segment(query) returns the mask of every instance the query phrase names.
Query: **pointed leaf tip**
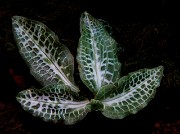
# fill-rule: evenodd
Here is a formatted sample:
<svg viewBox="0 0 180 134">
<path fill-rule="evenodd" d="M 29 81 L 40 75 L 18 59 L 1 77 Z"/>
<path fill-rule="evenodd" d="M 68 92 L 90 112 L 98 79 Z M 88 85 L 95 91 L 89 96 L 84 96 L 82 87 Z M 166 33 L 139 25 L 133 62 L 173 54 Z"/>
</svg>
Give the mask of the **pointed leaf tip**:
<svg viewBox="0 0 180 134">
<path fill-rule="evenodd" d="M 81 19 L 81 36 L 79 40 L 78 48 L 77 53 L 77 61 L 79 66 L 79 70 L 81 79 L 90 90 L 96 94 L 101 88 L 102 87 L 106 85 L 115 83 L 120 78 L 120 74 L 121 64 L 118 59 L 117 54 L 117 45 L 116 41 L 112 38 L 106 30 L 102 23 L 86 12 L 82 14 Z"/>
<path fill-rule="evenodd" d="M 121 78 L 118 82 L 118 86 L 116 89 L 112 90 L 111 94 L 102 100 L 103 106 L 104 104 L 103 115 L 104 115 L 109 118 L 116 119 L 121 119 L 125 117 L 130 114 L 134 114 L 145 107 L 154 97 L 156 93 L 156 90 L 160 85 L 161 80 L 163 73 L 164 66 L 159 66 L 151 69 L 141 69 L 137 71 L 129 73 L 128 75 Z"/>
<path fill-rule="evenodd" d="M 90 110 L 86 107 L 89 102 L 88 100 L 78 101 L 80 100 L 75 99 L 73 95 L 71 94 L 71 90 L 68 86 L 64 85 L 50 85 L 40 89 L 29 89 L 19 92 L 16 97 L 17 101 L 21 104 L 24 110 L 27 111 L 33 115 L 33 116 L 42 118 L 45 121 L 52 121 L 56 123 L 56 122 L 63 121 L 66 125 L 70 125 L 75 123 L 83 119 L 89 111 Z"/>
<path fill-rule="evenodd" d="M 31 73 L 41 84 L 45 86 L 51 84 L 65 84 L 71 87 L 72 91 L 77 92 L 79 92 L 79 88 L 75 84 L 73 75 L 74 71 L 74 58 L 67 47 L 59 42 L 58 38 L 54 32 L 50 30 L 47 26 L 40 22 L 23 17 L 19 16 L 13 16 L 12 19 L 12 24 L 14 36 L 15 39 L 21 55 L 26 62 L 30 68 Z"/>
</svg>

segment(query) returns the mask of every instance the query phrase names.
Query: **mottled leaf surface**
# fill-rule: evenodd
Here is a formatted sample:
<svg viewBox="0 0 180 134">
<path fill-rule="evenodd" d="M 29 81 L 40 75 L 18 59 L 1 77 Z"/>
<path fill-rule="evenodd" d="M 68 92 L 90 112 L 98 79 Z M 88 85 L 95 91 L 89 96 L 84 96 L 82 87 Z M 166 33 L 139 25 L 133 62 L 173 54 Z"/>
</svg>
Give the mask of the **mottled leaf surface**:
<svg viewBox="0 0 180 134">
<path fill-rule="evenodd" d="M 45 121 L 54 121 L 52 122 L 64 121 L 64 123 L 68 125 L 73 124 L 79 121 L 84 118 L 89 111 L 89 109 L 85 106 L 90 102 L 87 100 L 81 101 L 77 99 L 71 94 L 71 90 L 68 86 L 64 85 L 58 85 L 54 84 L 56 85 L 49 85 L 41 89 L 28 89 L 20 92 L 16 97 L 19 103 L 21 104 L 24 109 L 34 115 L 34 116 L 42 118 Z"/>
<path fill-rule="evenodd" d="M 117 86 L 113 84 L 108 84 L 110 85 L 106 85 L 101 88 L 97 93 L 95 96 L 95 99 L 98 100 L 103 100 L 108 97 L 110 97 L 110 95 L 114 93 L 117 89 Z"/>
<path fill-rule="evenodd" d="M 103 115 L 109 118 L 116 119 L 121 119 L 130 114 L 134 114 L 136 113 L 147 105 L 151 99 L 155 96 L 157 86 L 158 88 L 163 74 L 163 68 L 164 67 L 160 66 L 155 68 L 149 69 L 142 69 L 135 72 L 130 73 L 126 76 L 122 77 L 118 82 L 118 86 L 116 88 L 112 88 L 112 91 L 107 94 L 106 91 L 108 90 L 104 90 L 105 92 L 103 97 L 100 97 L 104 106 L 102 112 Z"/>
<path fill-rule="evenodd" d="M 67 47 L 59 42 L 58 38 L 48 27 L 41 23 L 33 20 L 28 19 L 24 17 L 18 16 L 14 16 L 12 19 L 12 25 L 13 29 L 14 37 L 17 43 L 19 50 L 20 53 L 28 65 L 29 65 L 32 75 L 45 86 L 45 85 L 54 84 L 61 84 L 63 83 L 71 87 L 72 90 L 76 92 L 80 90 L 75 86 L 73 74 L 74 72 L 74 59 Z"/>
<path fill-rule="evenodd" d="M 77 59 L 79 66 L 79 70 L 81 79 L 85 84 L 92 92 L 97 93 L 101 88 L 103 86 L 117 82 L 117 81 L 120 77 L 120 72 L 121 64 L 118 59 L 117 54 L 117 44 L 115 40 L 111 37 L 104 27 L 101 22 L 96 19 L 86 12 L 84 12 L 81 16 L 80 21 L 82 22 L 80 23 L 81 29 L 81 36 L 79 40 L 79 43 L 77 53 Z"/>
<path fill-rule="evenodd" d="M 118 59 L 117 50 L 117 44 L 107 31 L 106 26 L 104 26 L 102 22 L 96 19 L 86 12 L 81 14 L 80 23 L 80 29 L 81 35 L 78 46 L 77 55 L 77 61 L 81 79 L 86 86 L 94 93 L 95 97 L 90 100 L 84 99 L 83 100 L 79 98 L 77 93 L 79 89 L 75 84 L 73 77 L 74 69 L 74 59 L 67 47 L 60 43 L 57 36 L 48 28 L 42 23 L 19 16 L 14 16 L 12 19 L 12 23 L 15 40 L 16 40 L 20 53 L 29 66 L 31 71 L 32 75 L 44 85 L 44 88 L 40 89 L 28 89 L 20 92 L 16 97 L 18 101 L 25 110 L 37 117 L 39 117 L 46 121 L 51 121 L 55 122 L 64 121 L 64 123 L 69 125 L 77 122 L 84 118 L 89 111 L 101 111 L 104 116 L 114 119 L 121 119 L 130 114 L 134 114 L 146 106 L 156 94 L 156 90 L 160 85 L 161 80 L 163 73 L 163 66 L 159 66 L 155 68 L 148 69 L 148 68 L 143 69 L 130 73 L 126 76 L 120 78 L 121 64 Z"/>
</svg>

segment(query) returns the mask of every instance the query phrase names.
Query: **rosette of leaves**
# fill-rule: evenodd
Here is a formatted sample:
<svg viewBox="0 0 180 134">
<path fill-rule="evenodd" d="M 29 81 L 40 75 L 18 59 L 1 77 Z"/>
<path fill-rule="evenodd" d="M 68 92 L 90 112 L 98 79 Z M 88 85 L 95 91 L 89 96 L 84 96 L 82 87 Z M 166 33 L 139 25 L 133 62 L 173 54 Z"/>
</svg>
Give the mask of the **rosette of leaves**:
<svg viewBox="0 0 180 134">
<path fill-rule="evenodd" d="M 84 84 L 88 87 L 91 92 L 93 92 L 95 97 L 90 100 L 87 99 L 81 100 L 78 95 L 79 89 L 75 83 L 73 78 L 74 68 L 74 58 L 66 46 L 59 42 L 58 38 L 53 31 L 50 30 L 46 25 L 34 20 L 19 16 L 14 16 L 12 19 L 12 24 L 14 36 L 21 55 L 28 65 L 31 73 L 44 87 L 41 89 L 29 89 L 19 92 L 16 97 L 18 102 L 22 105 L 23 109 L 29 112 L 36 117 L 41 117 L 43 120 L 57 122 L 62 121 L 66 124 L 73 124 L 79 121 L 85 117 L 87 113 L 93 110 L 100 110 L 104 116 L 114 119 L 121 119 L 130 114 L 134 114 L 146 106 L 155 95 L 156 91 L 156 88 L 160 86 L 160 82 L 163 74 L 163 66 L 159 66 L 151 69 L 147 68 L 132 72 L 126 76 L 120 77 L 121 65 L 117 55 L 117 44 L 116 42 L 107 31 L 102 22 L 96 19 L 85 11 L 81 16 L 80 21 L 80 26 L 81 38 L 80 36 L 77 52 L 77 59 L 80 77 Z"/>
</svg>

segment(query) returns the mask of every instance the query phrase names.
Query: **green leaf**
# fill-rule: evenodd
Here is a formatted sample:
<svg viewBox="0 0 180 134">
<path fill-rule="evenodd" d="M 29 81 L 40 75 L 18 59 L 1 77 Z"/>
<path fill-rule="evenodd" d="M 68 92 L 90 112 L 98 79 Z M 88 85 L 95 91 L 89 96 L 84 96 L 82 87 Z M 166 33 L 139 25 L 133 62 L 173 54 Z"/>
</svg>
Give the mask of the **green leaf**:
<svg viewBox="0 0 180 134">
<path fill-rule="evenodd" d="M 163 74 L 163 68 L 164 67 L 160 66 L 155 68 L 149 69 L 142 69 L 135 72 L 130 73 L 126 76 L 122 77 L 118 82 L 118 86 L 117 88 L 112 90 L 112 91 L 109 95 L 109 97 L 106 96 L 104 100 L 101 101 L 104 106 L 102 114 L 107 117 L 109 118 L 116 119 L 121 119 L 125 117 L 130 114 L 134 114 L 146 106 L 155 95 L 156 91 L 156 88 L 160 86 L 160 82 Z"/>
<path fill-rule="evenodd" d="M 75 84 L 73 76 L 74 70 L 74 58 L 67 47 L 59 42 L 58 38 L 55 33 L 42 23 L 19 16 L 14 16 L 12 19 L 12 24 L 14 36 L 20 53 L 30 68 L 31 74 L 45 86 L 41 89 L 27 89 L 17 94 L 16 99 L 22 105 L 23 109 L 29 112 L 33 115 L 41 118 L 45 121 L 51 121 L 55 122 L 64 121 L 64 123 L 68 125 L 73 124 L 81 120 L 91 111 L 101 111 L 104 116 L 114 119 L 121 119 L 130 114 L 134 114 L 145 107 L 151 100 L 155 96 L 156 90 L 160 85 L 163 73 L 163 66 L 159 66 L 151 69 L 143 69 L 130 73 L 126 76 L 120 78 L 121 64 L 118 59 L 117 50 L 117 43 L 111 36 L 111 35 L 107 30 L 107 26 L 103 25 L 103 22 L 96 19 L 86 12 L 81 15 L 80 22 L 80 29 L 81 35 L 78 46 L 77 55 L 77 61 L 81 79 L 83 82 L 95 95 L 94 99 L 89 100 L 85 99 L 80 99 L 78 95 L 79 88 Z"/>
<path fill-rule="evenodd" d="M 109 97 L 110 97 L 110 95 L 114 93 L 114 92 L 117 88 L 115 85 L 111 84 L 107 85 L 106 85 L 101 88 L 97 93 L 98 94 L 96 94 L 94 99 L 99 100 L 103 100 Z"/>
<path fill-rule="evenodd" d="M 35 116 L 41 118 L 45 121 L 51 121 L 55 122 L 64 121 L 64 123 L 68 125 L 73 124 L 79 121 L 84 118 L 89 111 L 89 110 L 86 106 L 89 102 L 88 100 L 80 101 L 75 98 L 71 93 L 72 93 L 71 89 L 68 86 L 64 85 L 60 85 L 54 84 L 56 85 L 49 85 L 41 89 L 28 89 L 20 92 L 16 97 L 19 103 L 22 105 L 23 109 L 29 112 Z"/>
<path fill-rule="evenodd" d="M 79 66 L 79 70 L 81 79 L 85 84 L 92 92 L 97 93 L 101 88 L 101 87 L 106 85 L 115 83 L 120 77 L 120 72 L 121 64 L 118 59 L 117 54 L 117 44 L 115 40 L 111 37 L 104 27 L 101 22 L 96 19 L 86 12 L 84 12 L 81 16 L 80 21 L 82 22 L 80 23 L 81 29 L 81 36 L 79 40 L 79 43 L 77 53 L 77 59 Z"/>
<path fill-rule="evenodd" d="M 79 90 L 77 86 L 75 86 L 73 74 L 74 72 L 74 59 L 67 47 L 59 42 L 58 38 L 48 27 L 41 23 L 37 21 L 31 20 L 24 17 L 18 16 L 14 16 L 12 19 L 12 25 L 13 29 L 14 37 L 16 41 L 21 55 L 29 66 L 31 71 L 31 73 L 37 80 L 41 82 L 41 84 L 45 86 L 51 84 L 65 84 L 71 87 L 72 91 L 76 92 L 80 91 Z"/>
</svg>

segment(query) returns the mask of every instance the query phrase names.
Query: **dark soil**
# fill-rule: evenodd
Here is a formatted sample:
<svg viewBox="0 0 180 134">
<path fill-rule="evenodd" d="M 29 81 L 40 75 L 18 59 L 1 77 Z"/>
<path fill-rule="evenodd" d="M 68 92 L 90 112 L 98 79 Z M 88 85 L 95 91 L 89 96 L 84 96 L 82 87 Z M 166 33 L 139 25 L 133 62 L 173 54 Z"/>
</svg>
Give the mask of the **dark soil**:
<svg viewBox="0 0 180 134">
<path fill-rule="evenodd" d="M 98 3 L 94 0 L 27 0 L 0 0 L 0 81 L 1 85 L 0 92 L 0 134 L 18 134 L 55 133 L 65 131 L 63 130 L 76 132 L 85 131 L 109 130 L 125 134 L 135 133 L 142 134 L 180 134 L 180 50 L 178 47 L 180 41 L 178 37 L 179 33 L 178 14 L 178 4 L 166 0 L 128 1 L 124 2 L 118 1 L 103 1 Z M 22 108 L 15 98 L 16 94 L 20 91 L 32 87 L 40 88 L 41 86 L 31 75 L 28 68 L 19 53 L 12 34 L 11 20 L 12 16 L 17 15 L 27 17 L 41 22 L 45 24 L 58 35 L 60 42 L 65 43 L 75 57 L 80 34 L 79 29 L 79 19 L 82 12 L 88 12 L 95 17 L 106 21 L 107 25 L 111 26 L 112 35 L 118 43 L 119 58 L 123 66 L 121 72 L 122 76 L 126 75 L 130 72 L 143 68 L 150 68 L 162 65 L 164 66 L 164 75 L 161 82 L 161 86 L 157 88 L 157 92 L 155 98 L 142 110 L 135 114 L 120 120 L 114 120 L 106 118 L 99 112 L 93 112 L 88 114 L 83 120 L 72 126 L 65 126 L 60 123 L 57 124 L 44 122 L 40 119 L 34 117 L 22 109 Z M 79 85 L 83 94 L 89 97 L 91 94 L 81 81 L 78 73 L 77 64 L 75 61 L 75 80 Z"/>
</svg>

